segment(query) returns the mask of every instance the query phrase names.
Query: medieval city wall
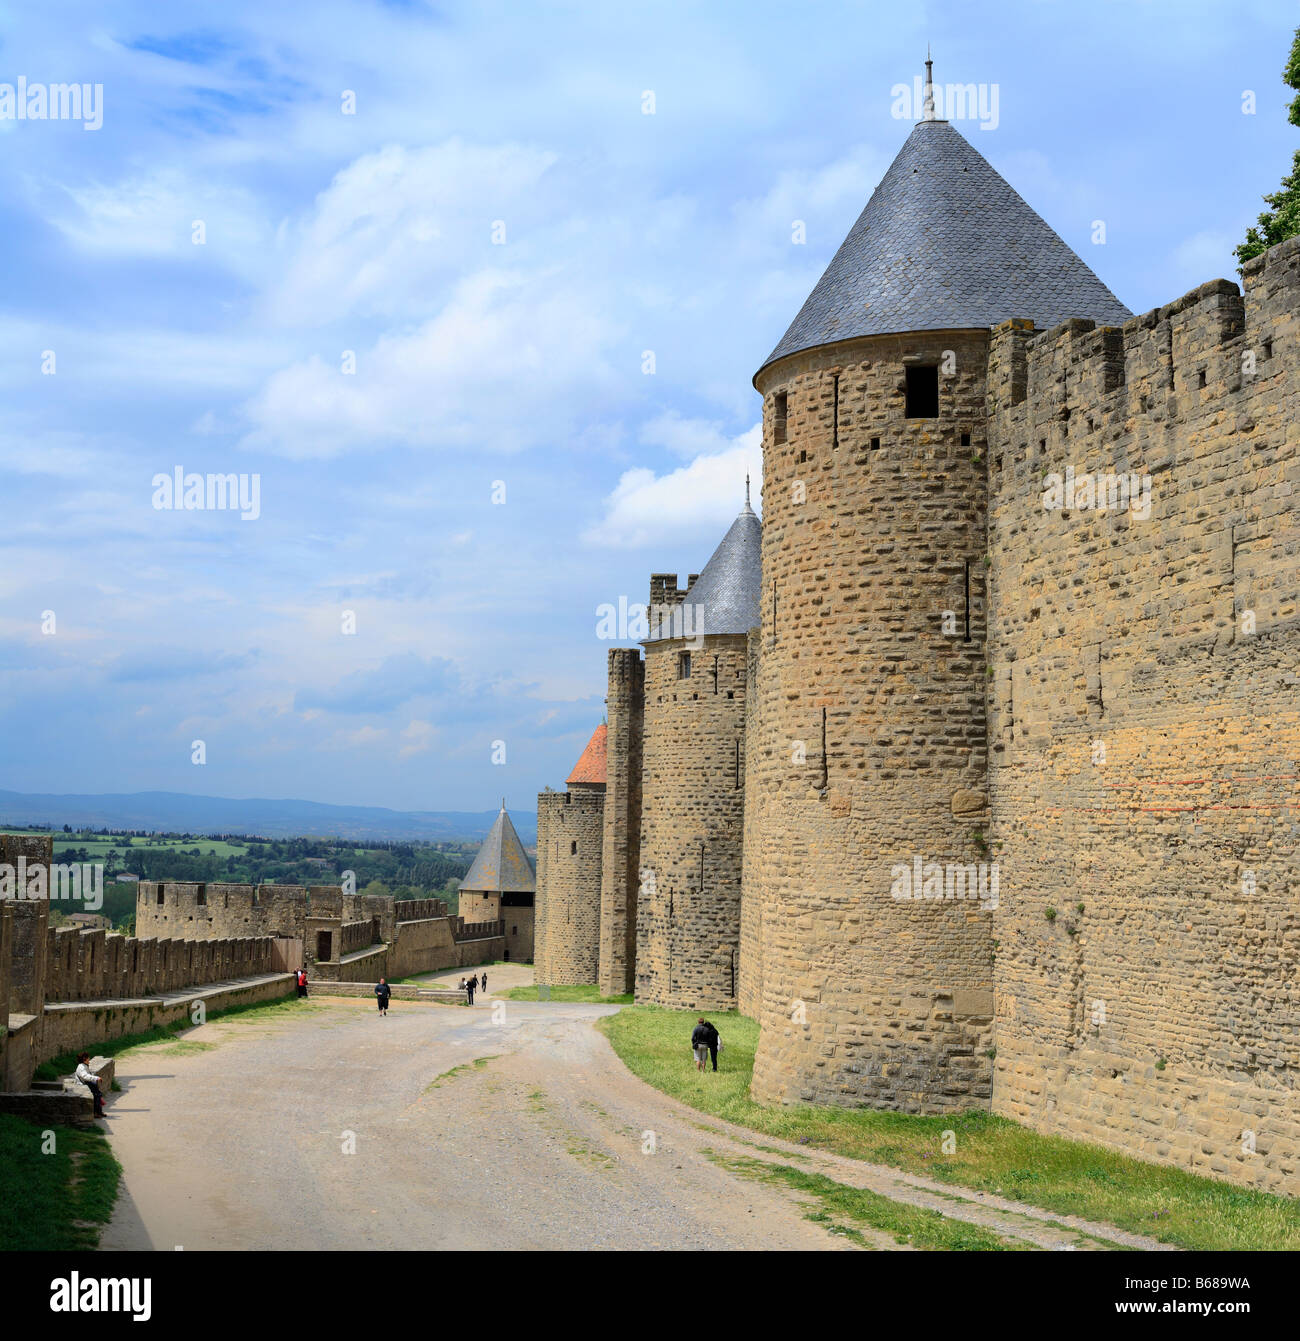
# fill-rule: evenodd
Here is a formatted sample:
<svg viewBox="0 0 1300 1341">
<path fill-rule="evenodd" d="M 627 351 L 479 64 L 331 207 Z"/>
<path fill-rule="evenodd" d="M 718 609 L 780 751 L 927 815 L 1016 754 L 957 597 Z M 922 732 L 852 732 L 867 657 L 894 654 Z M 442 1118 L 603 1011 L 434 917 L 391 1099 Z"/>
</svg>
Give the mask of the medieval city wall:
<svg viewBox="0 0 1300 1341">
<path fill-rule="evenodd" d="M 539 793 L 535 923 L 535 977 L 540 984 L 587 984 L 596 983 L 599 971 L 601 876 L 603 856 L 605 795 L 603 786 L 572 785 L 567 791 Z"/>
<path fill-rule="evenodd" d="M 613 648 L 608 654 L 606 787 L 602 852 L 598 984 L 603 995 L 622 995 L 633 991 L 635 983 L 637 907 L 640 856 L 642 797 L 642 755 L 644 728 L 644 663 L 637 648 Z"/>
<path fill-rule="evenodd" d="M 736 1005 L 739 940 L 741 856 L 744 815 L 744 720 L 748 641 L 744 636 L 714 635 L 695 640 L 663 640 L 647 644 L 644 666 L 644 722 L 642 804 L 635 982 L 636 1002 L 696 1009 L 731 1009 Z"/>
<path fill-rule="evenodd" d="M 990 1101 L 993 992 L 991 913 L 974 898 L 895 898 L 898 870 L 969 868 L 986 860 L 984 563 L 986 545 L 985 384 L 988 332 L 971 331 L 868 338 L 791 356 L 763 370 L 764 428 L 762 647 L 757 682 L 758 738 L 749 772 L 750 835 L 760 850 L 745 855 L 762 925 L 761 1029 L 752 1092 L 762 1101 L 860 1104 L 913 1112 L 941 1112 Z M 905 418 L 905 367 L 941 366 L 938 418 Z"/>
<path fill-rule="evenodd" d="M 201 941 L 130 937 L 103 931 L 61 927 L 48 930 L 45 975 L 46 1002 L 113 999 L 134 997 L 273 972 L 271 937 L 255 937 Z"/>
<path fill-rule="evenodd" d="M 990 366 L 991 746 L 992 831 L 1001 869 L 1001 902 L 995 919 L 997 995 L 995 1109 L 1037 1127 L 1272 1190 L 1300 1191 L 1300 820 L 1300 521 L 1300 239 L 1290 240 L 1244 267 L 1245 295 L 1220 280 L 1113 330 L 1078 322 L 1035 336 L 1013 322 L 995 332 Z M 1044 487 L 1069 467 L 1075 473 L 1150 476 L 1150 513 L 1044 506 Z"/>
</svg>

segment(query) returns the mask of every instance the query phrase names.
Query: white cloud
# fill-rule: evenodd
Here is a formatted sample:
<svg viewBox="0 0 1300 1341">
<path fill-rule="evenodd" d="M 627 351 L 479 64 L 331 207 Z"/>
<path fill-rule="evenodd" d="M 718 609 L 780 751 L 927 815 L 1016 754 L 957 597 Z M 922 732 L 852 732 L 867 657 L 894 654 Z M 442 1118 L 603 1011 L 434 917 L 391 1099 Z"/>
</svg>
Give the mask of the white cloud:
<svg viewBox="0 0 1300 1341">
<path fill-rule="evenodd" d="M 558 156 L 510 144 L 479 147 L 453 140 L 419 149 L 393 144 L 352 161 L 317 197 L 311 215 L 286 237 L 295 250 L 283 279 L 266 302 L 271 319 L 288 325 L 319 324 L 354 311 L 383 316 L 428 312 L 435 292 L 494 250 L 511 255 L 528 248 L 525 221 L 532 213 L 539 182 Z M 491 226 L 502 219 L 508 253 L 492 246 Z"/>
<path fill-rule="evenodd" d="M 692 536 L 719 536 L 734 519 L 744 499 L 744 478 L 749 474 L 755 503 L 761 479 L 761 425 L 756 424 L 722 451 L 697 457 L 686 465 L 660 476 L 645 467 L 626 471 L 606 501 L 605 517 L 585 531 L 583 538 L 587 544 L 626 548 L 668 543 Z"/>
<path fill-rule="evenodd" d="M 515 271 L 483 271 L 461 282 L 443 312 L 412 331 L 385 335 L 369 348 L 356 350 L 356 372 L 350 375 L 316 355 L 274 374 L 245 409 L 253 427 L 243 442 L 296 459 L 331 457 L 352 449 L 385 445 L 484 447 L 507 451 L 540 445 L 561 445 L 576 436 L 599 410 L 600 394 L 613 384 L 607 355 L 618 333 L 593 294 L 573 285 L 572 275 L 555 271 L 531 276 Z"/>
</svg>

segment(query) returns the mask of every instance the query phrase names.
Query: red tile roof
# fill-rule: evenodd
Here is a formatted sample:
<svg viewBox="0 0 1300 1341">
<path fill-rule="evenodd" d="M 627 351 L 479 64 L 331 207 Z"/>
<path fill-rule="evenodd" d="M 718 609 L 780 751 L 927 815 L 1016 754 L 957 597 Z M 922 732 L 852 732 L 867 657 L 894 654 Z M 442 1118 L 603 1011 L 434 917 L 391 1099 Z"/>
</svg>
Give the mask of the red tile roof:
<svg viewBox="0 0 1300 1341">
<path fill-rule="evenodd" d="M 603 723 L 597 727 L 565 784 L 606 784 L 607 725 Z"/>
</svg>

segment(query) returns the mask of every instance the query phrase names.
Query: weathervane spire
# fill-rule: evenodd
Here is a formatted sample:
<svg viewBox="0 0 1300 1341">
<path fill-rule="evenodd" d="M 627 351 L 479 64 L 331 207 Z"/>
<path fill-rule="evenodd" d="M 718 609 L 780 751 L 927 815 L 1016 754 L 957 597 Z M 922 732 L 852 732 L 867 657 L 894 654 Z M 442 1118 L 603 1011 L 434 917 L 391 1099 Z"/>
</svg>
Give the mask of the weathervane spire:
<svg viewBox="0 0 1300 1341">
<path fill-rule="evenodd" d="M 923 104 L 923 120 L 930 121 L 935 120 L 935 109 L 932 73 L 932 62 L 929 43 L 927 43 L 926 73 Z"/>
<path fill-rule="evenodd" d="M 747 472 L 745 480 L 746 494 L 745 502 L 747 507 L 750 505 L 750 477 Z"/>
</svg>

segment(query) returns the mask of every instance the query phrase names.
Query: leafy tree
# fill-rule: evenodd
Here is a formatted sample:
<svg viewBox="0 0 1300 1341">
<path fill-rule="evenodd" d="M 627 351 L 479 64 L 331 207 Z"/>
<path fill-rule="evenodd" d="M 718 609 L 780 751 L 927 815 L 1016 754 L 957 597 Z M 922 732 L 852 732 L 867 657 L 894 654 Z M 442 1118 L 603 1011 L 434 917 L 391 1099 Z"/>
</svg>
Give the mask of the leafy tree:
<svg viewBox="0 0 1300 1341">
<path fill-rule="evenodd" d="M 1300 233 L 1300 149 L 1293 156 L 1291 172 L 1284 178 L 1278 191 L 1262 197 L 1270 208 L 1259 215 L 1258 224 L 1248 229 L 1245 241 L 1236 248 L 1236 257 L 1241 265 L 1273 246 Z M 1298 28 L 1283 76 L 1284 82 L 1298 93 L 1290 104 L 1288 118 L 1292 125 L 1300 126 L 1300 28 Z"/>
</svg>

